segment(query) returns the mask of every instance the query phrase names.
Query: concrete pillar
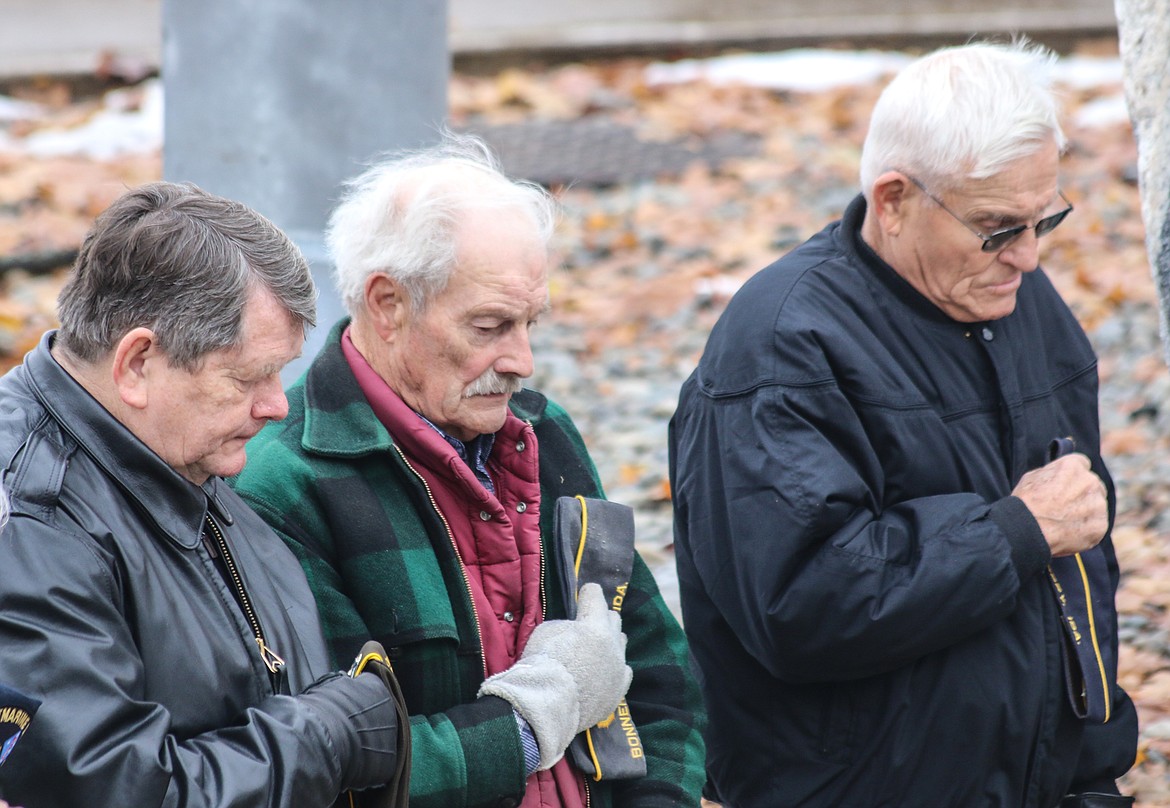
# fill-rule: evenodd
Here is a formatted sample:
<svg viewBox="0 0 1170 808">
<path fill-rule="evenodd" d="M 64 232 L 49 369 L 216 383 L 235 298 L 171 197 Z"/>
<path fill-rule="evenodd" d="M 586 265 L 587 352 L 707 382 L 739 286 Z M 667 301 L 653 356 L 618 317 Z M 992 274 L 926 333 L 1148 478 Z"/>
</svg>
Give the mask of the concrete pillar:
<svg viewBox="0 0 1170 808">
<path fill-rule="evenodd" d="M 1147 250 L 1161 305 L 1161 331 L 1165 356 L 1170 360 L 1170 72 L 1166 69 L 1170 61 L 1170 0 L 1116 0 L 1120 50 L 1123 64 L 1125 95 L 1138 147 L 1139 184 Z"/>
<path fill-rule="evenodd" d="M 310 261 L 320 292 L 317 327 L 306 343 L 303 360 L 285 372 L 286 383 L 296 377 L 319 347 L 330 326 L 344 312 L 330 278 L 331 268 L 322 246 L 322 232 L 342 182 L 384 151 L 433 142 L 446 117 L 449 70 L 446 0 L 164 0 L 162 66 L 166 97 L 163 175 L 169 180 L 190 181 L 214 193 L 242 201 L 270 218 L 296 241 Z"/>
</svg>

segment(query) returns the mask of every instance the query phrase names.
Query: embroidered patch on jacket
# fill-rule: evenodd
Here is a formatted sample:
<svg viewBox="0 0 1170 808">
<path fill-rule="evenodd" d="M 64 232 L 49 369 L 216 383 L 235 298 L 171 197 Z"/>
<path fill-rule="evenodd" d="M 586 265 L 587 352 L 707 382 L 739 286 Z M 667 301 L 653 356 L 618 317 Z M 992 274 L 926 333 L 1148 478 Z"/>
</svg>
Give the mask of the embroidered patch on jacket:
<svg viewBox="0 0 1170 808">
<path fill-rule="evenodd" d="M 0 685 L 0 766 L 4 763 L 28 728 L 41 702 L 3 685 Z"/>
</svg>

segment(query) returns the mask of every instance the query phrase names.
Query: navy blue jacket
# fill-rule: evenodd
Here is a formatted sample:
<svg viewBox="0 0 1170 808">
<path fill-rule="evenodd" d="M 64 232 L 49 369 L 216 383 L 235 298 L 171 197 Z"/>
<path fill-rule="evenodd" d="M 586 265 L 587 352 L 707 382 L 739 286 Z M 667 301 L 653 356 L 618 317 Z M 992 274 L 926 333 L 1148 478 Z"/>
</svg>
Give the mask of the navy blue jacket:
<svg viewBox="0 0 1170 808">
<path fill-rule="evenodd" d="M 685 627 L 700 668 L 709 711 L 708 758 L 710 780 L 727 808 L 798 806 L 828 807 L 1051 806 L 1072 789 L 1114 791 L 1113 780 L 1133 764 L 1137 715 L 1116 680 L 1116 561 L 1109 537 L 1088 554 L 1100 575 L 1092 582 L 1096 633 L 1111 700 L 1109 722 L 1093 724 L 1076 716 L 1064 682 L 1061 615 L 1047 571 L 1050 555 L 1035 518 L 1011 492 L 1023 473 L 1042 465 L 1050 439 L 1070 435 L 1108 486 L 1111 517 L 1116 498 L 1099 453 L 1096 359 L 1086 337 L 1042 270 L 1025 275 L 1014 314 L 995 322 L 956 323 L 913 289 L 859 239 L 865 201 L 859 197 L 839 221 L 751 279 L 731 302 L 712 333 L 698 368 L 684 385 L 670 434 L 678 567 Z"/>
</svg>

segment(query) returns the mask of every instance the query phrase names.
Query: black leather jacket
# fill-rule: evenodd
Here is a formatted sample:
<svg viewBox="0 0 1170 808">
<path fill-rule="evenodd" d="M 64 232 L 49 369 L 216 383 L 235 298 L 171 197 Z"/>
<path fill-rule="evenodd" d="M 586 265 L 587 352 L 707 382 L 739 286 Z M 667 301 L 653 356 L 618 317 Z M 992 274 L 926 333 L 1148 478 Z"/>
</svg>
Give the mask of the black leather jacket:
<svg viewBox="0 0 1170 808">
<path fill-rule="evenodd" d="M 49 333 L 20 366 L 0 379 L 0 468 L 12 500 L 13 516 L 0 535 L 0 679 L 43 701 L 35 723 L 0 772 L 0 795 L 27 808 L 63 808 L 67 806 L 328 806 L 347 787 L 366 787 L 386 780 L 393 769 L 395 717 L 381 682 L 371 675 L 350 679 L 330 671 L 314 602 L 297 560 L 271 530 L 218 478 L 197 487 L 179 476 L 80 387 L 51 357 Z M 242 582 L 249 614 L 216 567 L 203 534 L 222 533 Z M 274 675 L 260 656 L 257 624 L 266 644 L 285 662 Z"/>
</svg>

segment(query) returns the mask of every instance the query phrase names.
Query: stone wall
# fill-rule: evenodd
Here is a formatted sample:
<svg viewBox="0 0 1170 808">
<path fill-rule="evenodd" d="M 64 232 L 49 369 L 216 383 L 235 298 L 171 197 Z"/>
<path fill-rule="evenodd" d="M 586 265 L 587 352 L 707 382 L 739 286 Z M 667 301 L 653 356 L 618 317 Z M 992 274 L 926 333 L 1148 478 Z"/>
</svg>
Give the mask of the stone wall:
<svg viewBox="0 0 1170 808">
<path fill-rule="evenodd" d="M 1162 337 L 1168 359 L 1170 356 L 1170 73 L 1166 70 L 1170 60 L 1170 0 L 1116 0 L 1116 12 L 1119 25 L 1119 43 L 1125 71 L 1125 92 L 1139 152 L 1138 168 L 1147 251 L 1162 306 Z"/>
</svg>

